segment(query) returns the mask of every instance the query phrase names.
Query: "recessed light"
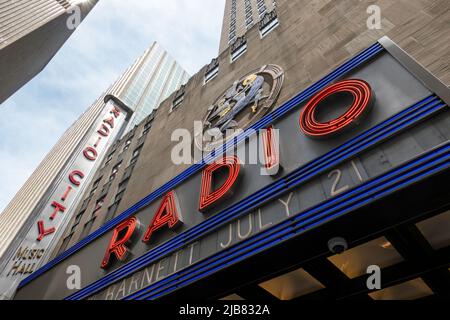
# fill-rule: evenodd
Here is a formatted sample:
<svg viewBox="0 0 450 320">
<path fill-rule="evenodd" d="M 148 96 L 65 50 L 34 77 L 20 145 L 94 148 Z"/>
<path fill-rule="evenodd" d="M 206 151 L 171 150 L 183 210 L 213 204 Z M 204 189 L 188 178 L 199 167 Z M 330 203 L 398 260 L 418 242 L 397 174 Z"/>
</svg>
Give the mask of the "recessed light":
<svg viewBox="0 0 450 320">
<path fill-rule="evenodd" d="M 373 300 L 413 300 L 421 298 L 426 296 L 433 295 L 433 292 L 420 277 L 419 278 L 409 281 L 393 286 L 377 291 L 368 294 Z"/>
<path fill-rule="evenodd" d="M 392 245 L 384 236 L 345 251 L 342 253 L 329 257 L 328 260 L 334 264 L 338 268 L 348 277 L 352 279 L 358 277 L 367 273 L 367 268 L 372 265 L 376 265 L 382 268 L 396 264 L 404 260 L 402 257 Z"/>
<path fill-rule="evenodd" d="M 319 290 L 325 288 L 320 282 L 304 270 L 302 269 L 297 269 L 297 270 L 290 272 L 270 280 L 258 285 L 263 288 L 274 296 L 281 300 L 290 300 Z"/>
</svg>

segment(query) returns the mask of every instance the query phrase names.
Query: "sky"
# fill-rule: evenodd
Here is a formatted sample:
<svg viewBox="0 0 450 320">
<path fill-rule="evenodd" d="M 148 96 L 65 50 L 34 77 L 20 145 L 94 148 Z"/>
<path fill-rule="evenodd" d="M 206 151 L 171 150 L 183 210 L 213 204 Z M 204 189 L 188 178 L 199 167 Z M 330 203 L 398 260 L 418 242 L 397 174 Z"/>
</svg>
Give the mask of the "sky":
<svg viewBox="0 0 450 320">
<path fill-rule="evenodd" d="M 1 113 L 0 122 L 0 213 L 2 211 L 68 127 L 134 62 L 154 41 L 158 41 L 180 64 L 190 75 L 194 75 L 201 67 L 207 64 L 218 54 L 221 26 L 225 0 L 206 1 L 202 0 L 101 0 L 42 72 L 0 106 Z"/>
</svg>

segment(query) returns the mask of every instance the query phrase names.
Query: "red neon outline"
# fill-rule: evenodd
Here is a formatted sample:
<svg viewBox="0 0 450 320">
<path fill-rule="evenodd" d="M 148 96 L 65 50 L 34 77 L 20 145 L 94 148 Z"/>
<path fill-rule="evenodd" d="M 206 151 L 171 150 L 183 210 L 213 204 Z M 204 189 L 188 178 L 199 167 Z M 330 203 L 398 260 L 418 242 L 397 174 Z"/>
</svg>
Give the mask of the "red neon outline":
<svg viewBox="0 0 450 320">
<path fill-rule="evenodd" d="M 276 137 L 274 133 L 274 128 L 272 124 L 266 128 L 267 129 L 262 131 L 262 138 L 264 150 L 265 168 L 268 174 L 271 175 L 277 173 L 273 171 L 278 170 L 280 162 L 279 149 L 277 143 Z"/>
<path fill-rule="evenodd" d="M 211 164 L 203 170 L 202 176 L 201 189 L 199 203 L 199 211 L 202 212 L 210 207 L 220 199 L 229 191 L 236 181 L 239 175 L 240 171 L 240 162 L 237 156 L 230 157 L 224 157 L 221 161 Z M 212 191 L 212 181 L 213 173 L 223 167 L 227 167 L 229 171 L 229 175 L 227 179 L 222 186 L 218 188 L 214 191 Z"/>
<path fill-rule="evenodd" d="M 110 265 L 111 255 L 114 254 L 116 258 L 120 261 L 124 261 L 127 257 L 128 249 L 126 246 L 130 241 L 138 224 L 138 221 L 136 217 L 132 217 L 119 224 L 114 230 L 113 235 L 110 241 L 104 257 L 101 264 L 101 269 L 106 269 Z M 121 239 L 117 239 L 121 232 L 126 229 L 126 233 L 122 237 Z"/>
<path fill-rule="evenodd" d="M 113 107 L 111 111 L 110 110 L 110 114 L 111 114 L 116 118 L 118 118 L 119 117 L 121 113 L 120 109 L 116 108 L 118 107 Z"/>
<path fill-rule="evenodd" d="M 68 186 L 65 192 L 61 198 L 62 201 L 65 201 L 70 193 L 73 189 L 71 186 Z"/>
<path fill-rule="evenodd" d="M 86 147 L 83 152 L 85 158 L 91 161 L 95 161 L 97 158 L 98 154 L 94 147 Z M 92 154 L 91 156 L 89 153 L 90 151 Z"/>
<path fill-rule="evenodd" d="M 78 176 L 81 180 L 84 179 L 85 176 L 84 173 L 78 170 L 73 170 L 69 175 L 69 180 L 73 185 L 78 186 L 81 184 L 81 181 L 75 179 L 75 176 Z"/>
<path fill-rule="evenodd" d="M 176 196 L 174 191 L 169 191 L 163 199 L 146 232 L 142 241 L 146 243 L 150 241 L 152 234 L 157 230 L 167 225 L 169 229 L 175 228 L 182 222 L 179 216 L 177 206 L 177 201 Z"/>
<path fill-rule="evenodd" d="M 370 107 L 373 100 L 373 93 L 369 84 L 363 80 L 355 79 L 348 80 L 343 80 L 324 89 L 314 96 L 302 110 L 299 121 L 302 132 L 309 137 L 316 138 L 328 137 L 342 131 L 351 124 L 356 122 L 368 109 Z M 330 96 L 340 92 L 347 92 L 353 94 L 354 100 L 347 112 L 335 119 L 324 123 L 318 122 L 316 119 L 316 109 L 320 102 Z"/>
<path fill-rule="evenodd" d="M 104 124 L 102 124 L 100 128 L 101 129 L 98 129 L 97 133 L 102 136 L 104 137 L 108 137 L 110 133 L 110 129 Z"/>
<path fill-rule="evenodd" d="M 114 116 L 110 116 L 112 117 L 103 120 L 103 123 L 105 123 L 109 125 L 111 129 L 114 129 L 115 121 L 114 123 L 115 118 Z"/>
<path fill-rule="evenodd" d="M 54 220 L 56 216 L 59 212 L 64 213 L 66 209 L 66 207 L 59 203 L 55 201 L 54 201 L 51 206 L 54 207 L 54 210 L 51 216 L 50 217 L 51 220 Z"/>
<path fill-rule="evenodd" d="M 47 236 L 54 233 L 56 230 L 55 226 L 48 229 L 45 229 L 43 220 L 39 220 L 41 221 L 38 221 L 38 230 L 39 234 L 37 239 L 36 240 L 40 242 L 41 241 Z"/>
</svg>

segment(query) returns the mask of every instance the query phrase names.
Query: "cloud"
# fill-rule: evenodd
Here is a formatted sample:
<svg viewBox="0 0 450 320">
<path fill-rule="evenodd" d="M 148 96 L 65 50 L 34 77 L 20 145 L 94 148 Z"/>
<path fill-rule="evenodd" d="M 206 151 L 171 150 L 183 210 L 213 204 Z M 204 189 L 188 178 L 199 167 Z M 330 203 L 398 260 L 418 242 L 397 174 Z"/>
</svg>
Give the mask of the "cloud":
<svg viewBox="0 0 450 320">
<path fill-rule="evenodd" d="M 224 0 L 205 1 L 201 0 L 110 0 L 100 1 L 64 46 L 41 73 L 0 106 L 2 114 L 0 120 L 0 213 L 63 133 L 120 75 L 127 68 L 148 48 L 153 41 L 157 41 L 192 75 L 217 55 L 218 51 L 224 4 Z"/>
</svg>

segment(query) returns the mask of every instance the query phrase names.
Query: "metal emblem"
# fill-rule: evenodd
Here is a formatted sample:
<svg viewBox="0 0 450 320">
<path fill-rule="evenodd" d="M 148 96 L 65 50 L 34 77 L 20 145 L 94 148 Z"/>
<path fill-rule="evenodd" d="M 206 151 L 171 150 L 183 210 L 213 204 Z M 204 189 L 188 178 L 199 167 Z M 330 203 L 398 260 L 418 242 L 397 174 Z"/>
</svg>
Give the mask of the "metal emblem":
<svg viewBox="0 0 450 320">
<path fill-rule="evenodd" d="M 238 134 L 241 129 L 246 129 L 272 110 L 281 90 L 284 79 L 284 73 L 281 67 L 274 65 L 266 65 L 261 68 L 250 73 L 238 80 L 219 97 L 208 109 L 202 123 L 202 132 L 196 132 L 194 141 L 197 147 L 202 151 L 209 152 L 216 148 Z"/>
</svg>

